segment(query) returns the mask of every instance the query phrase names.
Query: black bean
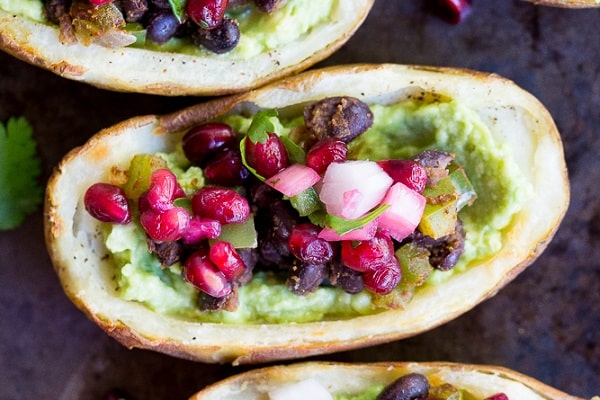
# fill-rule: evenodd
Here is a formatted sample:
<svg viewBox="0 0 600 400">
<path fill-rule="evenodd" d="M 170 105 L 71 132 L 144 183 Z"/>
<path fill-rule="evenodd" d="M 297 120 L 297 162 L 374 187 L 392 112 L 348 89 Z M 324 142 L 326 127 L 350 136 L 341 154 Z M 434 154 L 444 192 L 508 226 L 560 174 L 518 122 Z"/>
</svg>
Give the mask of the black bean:
<svg viewBox="0 0 600 400">
<path fill-rule="evenodd" d="M 363 133 L 370 128 L 373 122 L 373 115 L 367 104 L 353 97 L 330 97 L 311 104 L 304 109 L 304 117 L 307 128 L 314 133 L 319 140 L 330 138 L 334 138 L 347 143 Z"/>
<path fill-rule="evenodd" d="M 435 184 L 440 179 L 442 179 L 448 175 L 447 166 L 453 161 L 454 157 L 452 154 L 434 150 L 426 150 L 417 155 L 414 160 L 420 163 L 425 168 L 428 178 L 428 184 Z"/>
<path fill-rule="evenodd" d="M 254 1 L 256 5 L 261 11 L 269 13 L 273 12 L 277 10 L 283 6 L 286 2 L 286 0 L 254 0 Z"/>
<path fill-rule="evenodd" d="M 292 267 L 290 269 L 286 284 L 292 293 L 303 296 L 311 293 L 315 291 L 327 276 L 327 267 L 324 265 L 316 265 L 303 262 L 299 260 L 294 260 Z"/>
<path fill-rule="evenodd" d="M 141 21 L 143 17 L 149 9 L 148 0 L 121 0 L 121 8 L 127 22 L 137 22 Z"/>
<path fill-rule="evenodd" d="M 178 20 L 170 10 L 157 10 L 152 12 L 147 21 L 146 30 L 147 39 L 158 44 L 164 44 L 174 36 L 180 24 Z"/>
<path fill-rule="evenodd" d="M 430 385 L 426 377 L 417 373 L 410 373 L 399 378 L 391 384 L 386 387 L 377 397 L 376 400 L 412 400 L 420 398 L 426 398 L 428 395 Z"/>
<path fill-rule="evenodd" d="M 238 22 L 229 18 L 225 17 L 219 26 L 211 30 L 203 29 L 198 26 L 195 30 L 191 32 L 191 39 L 194 44 L 198 46 L 201 46 L 212 52 L 219 54 L 225 53 L 236 47 L 240 37 L 240 32 Z"/>
<path fill-rule="evenodd" d="M 167 9 L 171 9 L 171 7 L 169 1 L 170 0 L 150 0 L 152 6 L 153 6 L 156 8 Z"/>
<path fill-rule="evenodd" d="M 55 24 L 60 24 L 61 17 L 69 14 L 69 9 L 71 4 L 71 0 L 49 0 L 45 2 L 45 11 L 47 19 L 51 22 Z"/>
<path fill-rule="evenodd" d="M 355 294 L 361 292 L 364 288 L 364 283 L 360 272 L 347 267 L 342 263 L 340 258 L 336 257 L 329 265 L 329 280 L 332 285 L 341 289 L 350 294 Z"/>
<path fill-rule="evenodd" d="M 239 304 L 239 299 L 236 286 L 230 294 L 222 297 L 214 297 L 201 291 L 199 291 L 198 299 L 197 303 L 200 311 L 219 311 L 223 310 L 228 311 L 235 311 Z"/>
<path fill-rule="evenodd" d="M 155 254 L 161 263 L 161 267 L 167 267 L 174 264 L 179 261 L 182 257 L 184 250 L 182 243 L 178 241 L 159 242 L 148 238 L 148 248 L 151 253 Z"/>
</svg>

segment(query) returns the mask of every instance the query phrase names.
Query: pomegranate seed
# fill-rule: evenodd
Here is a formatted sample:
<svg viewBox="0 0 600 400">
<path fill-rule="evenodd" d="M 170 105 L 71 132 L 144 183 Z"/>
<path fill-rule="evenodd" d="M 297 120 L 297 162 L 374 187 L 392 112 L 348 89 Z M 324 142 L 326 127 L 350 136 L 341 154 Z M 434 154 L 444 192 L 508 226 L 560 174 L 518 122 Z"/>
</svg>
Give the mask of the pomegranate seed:
<svg viewBox="0 0 600 400">
<path fill-rule="evenodd" d="M 185 244 L 195 244 L 207 239 L 216 239 L 221 233 L 221 224 L 217 221 L 213 219 L 204 218 L 197 216 L 193 216 L 190 220 L 189 226 L 182 236 L 182 239 Z"/>
<path fill-rule="evenodd" d="M 113 2 L 115 0 L 90 0 L 90 3 L 94 6 L 98 6 L 107 3 Z"/>
<path fill-rule="evenodd" d="M 265 178 L 269 178 L 289 166 L 289 159 L 285 148 L 278 135 L 269 132 L 268 139 L 263 143 L 254 143 L 250 140 L 246 141 L 245 155 L 247 163 L 258 172 L 257 173 Z"/>
<path fill-rule="evenodd" d="M 471 12 L 471 0 L 429 0 L 429 7 L 433 13 L 448 23 L 455 25 L 463 21 Z"/>
<path fill-rule="evenodd" d="M 390 237 L 381 232 L 377 232 L 371 240 L 360 241 L 358 245 L 354 246 L 352 241 L 342 241 L 341 255 L 343 264 L 352 269 L 362 272 L 376 269 L 385 264 L 393 257 L 395 260 L 394 251 L 394 247 Z"/>
<path fill-rule="evenodd" d="M 176 176 L 168 169 L 163 168 L 152 171 L 150 179 L 150 186 L 146 194 L 146 199 L 150 207 L 157 212 L 162 212 L 173 207 L 173 202 L 176 198 L 185 197 L 183 190 L 178 184 Z"/>
<path fill-rule="evenodd" d="M 388 294 L 397 286 L 401 279 L 401 269 L 398 261 L 395 257 L 391 257 L 386 264 L 380 266 L 373 270 L 368 270 L 363 273 L 363 281 L 366 288 L 371 291 L 378 294 Z"/>
<path fill-rule="evenodd" d="M 342 162 L 346 160 L 348 151 L 347 146 L 344 142 L 333 139 L 326 139 L 316 143 L 308 152 L 306 158 L 306 165 L 317 171 L 320 175 L 323 175 L 328 166 L 333 162 Z"/>
<path fill-rule="evenodd" d="M 186 209 L 179 207 L 174 207 L 162 212 L 157 212 L 151 209 L 145 211 L 140 214 L 140 222 L 150 237 L 154 240 L 163 242 L 168 241 L 180 240 L 188 228 L 190 221 L 190 216 Z"/>
<path fill-rule="evenodd" d="M 250 175 L 249 171 L 243 166 L 239 149 L 232 148 L 220 152 L 208 162 L 204 169 L 204 174 L 207 179 L 214 184 L 226 186 L 232 186 L 241 185 L 245 179 Z"/>
<path fill-rule="evenodd" d="M 498 393 L 483 399 L 486 400 L 509 400 L 509 397 L 504 393 Z"/>
<path fill-rule="evenodd" d="M 186 11 L 189 17 L 198 25 L 205 29 L 213 29 L 218 27 L 221 23 L 228 4 L 228 0 L 188 0 Z"/>
<path fill-rule="evenodd" d="M 223 224 L 240 223 L 246 221 L 250 213 L 250 207 L 248 201 L 238 193 L 231 189 L 214 187 L 202 187 L 192 198 L 192 209 L 195 214 L 208 218 L 214 219 Z"/>
<path fill-rule="evenodd" d="M 193 128 L 186 133 L 182 139 L 182 144 L 184 153 L 191 162 L 204 167 L 211 157 L 216 154 L 218 150 L 235 144 L 236 137 L 234 132 L 231 127 L 223 123 L 207 123 Z"/>
<path fill-rule="evenodd" d="M 131 219 L 129 208 L 125 193 L 120 187 L 106 183 L 96 183 L 88 188 L 84 196 L 84 205 L 89 214 L 100 221 L 124 224 L 129 223 Z"/>
<path fill-rule="evenodd" d="M 244 273 L 247 268 L 246 265 L 231 243 L 223 241 L 219 241 L 212 245 L 209 252 L 209 258 L 225 276 L 228 280 L 232 281 L 240 277 Z"/>
<path fill-rule="evenodd" d="M 202 291 L 214 297 L 224 297 L 231 293 L 233 288 L 231 282 L 228 281 L 223 272 L 218 269 L 209 258 L 209 254 L 207 249 L 200 249 L 190 255 L 185 263 L 184 274 L 184 278 L 193 285 Z"/>
<path fill-rule="evenodd" d="M 333 249 L 330 243 L 325 240 L 318 237 L 320 228 L 310 223 L 304 223 L 294 226 L 288 240 L 288 245 L 290 250 L 298 259 L 307 263 L 318 264 L 324 264 L 330 261 L 333 255 Z"/>
<path fill-rule="evenodd" d="M 394 183 L 400 182 L 418 193 L 422 193 L 427 181 L 427 173 L 425 168 L 417 161 L 411 160 L 391 159 L 393 160 L 387 160 L 377 161 L 377 164 L 393 179 Z"/>
</svg>

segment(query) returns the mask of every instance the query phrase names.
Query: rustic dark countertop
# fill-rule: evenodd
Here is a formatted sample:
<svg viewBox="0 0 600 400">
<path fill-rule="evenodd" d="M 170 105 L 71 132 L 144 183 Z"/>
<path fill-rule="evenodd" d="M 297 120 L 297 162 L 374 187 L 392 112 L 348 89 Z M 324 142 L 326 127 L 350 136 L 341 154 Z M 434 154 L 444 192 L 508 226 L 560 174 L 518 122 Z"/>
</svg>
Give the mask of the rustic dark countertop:
<svg viewBox="0 0 600 400">
<path fill-rule="evenodd" d="M 420 0 L 377 0 L 370 16 L 353 39 L 322 65 L 361 62 L 393 62 L 413 64 L 458 66 L 497 73 L 511 79 L 538 97 L 553 115 L 563 138 L 572 186 L 571 205 L 562 226 L 544 254 L 496 296 L 452 322 L 414 338 L 360 350 L 320 357 L 325 360 L 358 361 L 403 360 L 434 360 L 496 364 L 518 370 L 566 392 L 588 398 L 600 391 L 600 160 L 600 10 L 569 10 L 539 7 L 519 0 L 476 0 L 472 15 L 463 23 L 453 27 L 424 11 Z M 103 333 L 67 300 L 52 269 L 43 240 L 41 209 L 16 230 L 0 233 L 0 399 L 102 399 L 105 392 L 115 386 L 127 390 L 137 399 L 183 399 L 210 382 L 246 369 L 193 363 L 146 351 L 126 349 Z M 172 111 L 199 100 L 192 98 L 173 98 L 108 92 L 61 78 L 0 53 L 0 119 L 4 122 L 11 116 L 26 116 L 33 124 L 44 166 L 44 180 L 65 154 L 99 130 L 131 116 Z"/>
</svg>

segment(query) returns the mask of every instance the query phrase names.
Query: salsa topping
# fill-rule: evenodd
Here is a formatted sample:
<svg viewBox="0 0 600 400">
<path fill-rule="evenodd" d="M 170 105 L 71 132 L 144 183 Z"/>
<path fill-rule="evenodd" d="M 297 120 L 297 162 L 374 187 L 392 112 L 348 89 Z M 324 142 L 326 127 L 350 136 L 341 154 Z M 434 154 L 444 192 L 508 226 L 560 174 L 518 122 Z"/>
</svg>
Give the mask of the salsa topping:
<svg viewBox="0 0 600 400">
<path fill-rule="evenodd" d="M 199 309 L 204 310 L 234 310 L 237 304 L 237 288 L 251 280 L 254 273 L 264 271 L 280 276 L 292 293 L 303 297 L 323 285 L 337 287 L 352 295 L 367 290 L 373 294 L 376 307 L 402 307 L 410 300 L 416 287 L 423 285 L 434 268 L 447 271 L 455 266 L 464 250 L 465 234 L 458 212 L 475 200 L 476 195 L 463 168 L 456 163 L 452 154 L 431 150 L 421 152 L 411 159 L 394 159 L 374 161 L 348 159 L 348 144 L 371 127 L 373 116 L 368 106 L 354 97 L 326 98 L 304 109 L 304 124 L 295 128 L 294 140 L 278 134 L 271 120 L 278 112 L 267 109 L 256 114 L 246 135 L 223 122 L 212 122 L 190 129 L 182 138 L 182 152 L 196 168 L 202 168 L 208 184 L 186 193 L 165 161 L 158 155 L 140 154 L 132 158 L 125 183 L 120 186 L 98 183 L 91 186 L 83 198 L 88 213 L 102 221 L 123 224 L 139 222 L 147 238 L 149 251 L 159 259 L 163 269 L 180 262 L 183 278 L 199 291 Z"/>
<path fill-rule="evenodd" d="M 217 54 L 225 53 L 236 47 L 240 38 L 240 29 L 237 20 L 226 13 L 234 10 L 238 14 L 252 6 L 264 13 L 272 13 L 285 4 L 285 0 L 208 0 L 127 0 L 47 0 L 44 5 L 46 18 L 52 23 L 59 26 L 61 42 L 65 44 L 82 43 L 86 45 L 93 43 L 108 47 L 123 47 L 135 43 L 140 35 L 154 44 L 161 45 L 173 38 L 181 38 L 186 37 L 195 45 Z"/>
</svg>

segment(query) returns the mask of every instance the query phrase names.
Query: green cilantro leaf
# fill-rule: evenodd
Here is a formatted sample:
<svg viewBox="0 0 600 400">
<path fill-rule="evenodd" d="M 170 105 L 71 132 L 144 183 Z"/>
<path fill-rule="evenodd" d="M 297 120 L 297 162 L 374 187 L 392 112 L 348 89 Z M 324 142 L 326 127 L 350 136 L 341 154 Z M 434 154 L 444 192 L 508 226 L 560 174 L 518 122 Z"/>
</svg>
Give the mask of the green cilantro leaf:
<svg viewBox="0 0 600 400">
<path fill-rule="evenodd" d="M 247 135 L 253 143 L 264 143 L 267 141 L 269 132 L 274 132 L 274 125 L 270 119 L 270 118 L 279 116 L 277 110 L 273 109 L 260 110 L 254 117 L 248 130 Z"/>
<path fill-rule="evenodd" d="M 175 15 L 179 22 L 183 22 L 185 18 L 185 10 L 186 0 L 169 0 L 170 5 L 174 15 Z"/>
<path fill-rule="evenodd" d="M 10 118 L 5 126 L 0 122 L 0 230 L 6 230 L 18 227 L 23 221 L 27 215 L 36 211 L 42 202 L 43 194 L 43 188 L 37 180 L 41 172 L 41 162 L 36 153 L 36 143 L 32 136 L 32 127 L 26 119 L 22 118 Z"/>
<path fill-rule="evenodd" d="M 364 216 L 360 218 L 356 219 L 346 219 L 342 218 L 329 214 L 326 215 L 325 220 L 325 225 L 330 228 L 336 231 L 340 235 L 344 234 L 362 227 L 372 221 L 384 212 L 388 207 L 389 209 L 389 204 L 382 204 Z"/>
</svg>

